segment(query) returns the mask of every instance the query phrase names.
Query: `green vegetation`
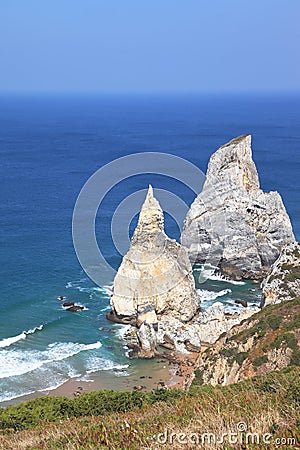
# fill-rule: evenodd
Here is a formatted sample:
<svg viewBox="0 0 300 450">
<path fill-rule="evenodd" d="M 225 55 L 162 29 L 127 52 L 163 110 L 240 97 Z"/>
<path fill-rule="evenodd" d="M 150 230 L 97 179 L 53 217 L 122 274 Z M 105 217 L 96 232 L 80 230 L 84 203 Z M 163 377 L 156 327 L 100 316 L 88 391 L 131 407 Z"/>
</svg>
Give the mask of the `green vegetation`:
<svg viewBox="0 0 300 450">
<path fill-rule="evenodd" d="M 295 298 L 275 305 L 269 305 L 265 307 L 259 312 L 249 319 L 249 323 L 253 325 L 227 339 L 231 342 L 234 341 L 244 343 L 246 343 L 251 336 L 255 336 L 257 340 L 259 340 L 267 335 L 268 335 L 270 343 L 274 338 L 274 331 L 278 330 L 283 333 L 287 331 L 294 331 L 300 328 L 300 297 Z"/>
<path fill-rule="evenodd" d="M 272 360 L 272 355 L 268 353 L 272 350 L 282 348 L 287 355 L 286 364 L 289 366 L 300 366 L 300 348 L 298 343 L 300 332 L 300 298 L 298 297 L 278 304 L 267 306 L 254 316 L 237 326 L 237 330 L 242 327 L 242 330 L 231 336 L 224 342 L 219 352 L 220 355 L 227 358 L 229 365 L 236 361 L 241 366 L 247 358 L 247 364 L 252 364 L 255 371 L 259 367 L 268 362 L 268 355 L 270 360 Z M 212 364 L 218 357 L 218 351 L 213 352 L 206 352 L 204 356 L 204 361 L 208 367 L 208 379 L 209 379 L 210 368 L 214 368 Z M 247 352 L 240 352 L 241 344 L 246 346 Z M 268 369 L 264 367 L 264 372 Z M 248 340 L 252 338 L 252 342 Z M 277 355 L 274 355 L 275 360 Z"/>
<path fill-rule="evenodd" d="M 293 350 L 292 356 L 290 361 L 290 365 L 295 366 L 300 366 L 300 349 L 298 348 L 297 348 Z"/>
<path fill-rule="evenodd" d="M 283 273 L 282 283 L 280 287 L 289 290 L 288 282 L 293 283 L 298 279 L 300 279 L 300 267 L 292 264 L 285 263 L 281 265 L 281 269 L 285 271 L 284 275 Z M 296 253 L 299 254 L 299 253 L 298 249 L 294 249 Z"/>
<path fill-rule="evenodd" d="M 199 386 L 203 385 L 204 382 L 203 377 L 203 370 L 201 371 L 198 369 L 196 369 L 194 373 L 195 379 L 194 377 L 193 384 L 195 386 Z"/>
<path fill-rule="evenodd" d="M 262 365 L 263 364 L 268 362 L 268 357 L 265 355 L 261 355 L 263 356 L 256 357 L 253 361 L 253 365 L 254 367 L 258 367 Z"/>
<path fill-rule="evenodd" d="M 289 282 L 295 282 L 296 279 L 300 279 L 300 267 L 293 266 L 293 269 L 286 275 L 285 280 Z"/>
<path fill-rule="evenodd" d="M 270 282 L 271 282 L 276 279 L 281 279 L 282 281 L 282 275 L 280 274 L 274 274 L 270 276 L 269 281 Z"/>
<path fill-rule="evenodd" d="M 240 352 L 236 354 L 235 357 L 236 363 L 237 361 L 239 365 L 242 365 L 243 361 L 248 357 L 248 352 Z"/>
<path fill-rule="evenodd" d="M 105 415 L 98 414 L 52 422 L 46 422 L 42 417 L 40 423 L 34 428 L 17 432 L 11 429 L 0 431 L 0 448 L 7 450 L 36 450 L 43 449 L 60 450 L 64 449 L 73 450 L 139 450 L 143 448 L 194 448 L 194 446 L 179 446 L 177 441 L 162 446 L 155 444 L 155 437 L 166 430 L 170 433 L 215 433 L 219 438 L 223 433 L 236 432 L 236 425 L 240 422 L 247 423 L 247 431 L 261 434 L 270 433 L 272 437 L 270 444 L 249 445 L 241 448 L 272 450 L 276 448 L 275 438 L 284 436 L 295 439 L 289 446 L 285 444 L 284 449 L 297 448 L 300 422 L 300 368 L 289 368 L 278 372 L 273 372 L 264 377 L 256 376 L 251 380 L 224 387 L 201 386 L 193 385 L 188 393 L 163 390 L 156 391 L 155 398 L 153 404 L 144 404 L 140 407 L 140 399 L 146 393 L 121 393 L 117 395 L 111 391 L 89 394 L 83 394 L 81 398 L 83 412 L 93 406 L 93 401 L 97 403 L 98 395 L 111 405 L 118 399 L 119 410 L 125 408 L 123 401 L 131 408 L 133 399 L 137 400 L 134 410 L 126 412 L 110 413 L 105 409 Z M 61 412 L 66 408 L 61 398 L 45 397 L 42 403 L 44 409 L 47 404 L 62 405 Z M 237 447 L 222 444 L 211 448 L 232 450 Z M 40 399 L 31 403 L 32 410 L 39 409 Z M 80 398 L 68 401 L 74 408 Z M 26 413 L 30 412 L 27 401 Z M 21 404 L 19 411 L 20 413 L 25 404 Z"/>
<path fill-rule="evenodd" d="M 15 430 L 20 430 L 35 426 L 41 421 L 50 422 L 55 422 L 73 417 L 90 416 L 101 416 L 117 412 L 123 412 L 135 410 L 140 408 L 144 405 L 151 405 L 158 401 L 172 401 L 176 398 L 185 395 L 183 391 L 174 389 L 172 390 L 159 389 L 149 392 L 144 392 L 134 391 L 130 392 L 122 391 L 105 390 L 86 393 L 74 399 L 61 396 L 47 396 L 31 400 L 15 405 L 9 406 L 5 409 L 1 408 L 0 413 L 0 429 L 11 428 Z"/>
<path fill-rule="evenodd" d="M 296 439 L 299 435 L 300 419 L 300 350 L 298 344 L 300 324 L 300 297 L 274 305 L 269 305 L 241 325 L 244 329 L 229 338 L 220 351 L 221 355 L 228 358 L 230 364 L 236 361 L 240 366 L 247 357 L 256 370 L 268 361 L 267 352 L 274 349 L 290 349 L 291 361 L 286 369 L 263 376 L 256 376 L 249 380 L 227 386 L 213 386 L 203 384 L 205 371 L 209 370 L 210 365 L 221 356 L 212 348 L 207 348 L 203 354 L 205 366 L 195 371 L 195 378 L 188 393 L 177 390 L 160 389 L 149 392 L 134 391 L 130 392 L 102 391 L 87 393 L 75 398 L 45 396 L 0 410 L 0 449 L 13 450 L 65 449 L 72 450 L 133 450 L 158 447 L 151 440 L 151 436 L 163 433 L 166 428 L 176 433 L 192 433 L 201 430 L 217 434 L 235 431 L 233 424 L 240 422 L 247 422 L 247 429 L 257 433 L 270 433 L 273 438 L 285 436 Z M 238 346 L 247 342 L 251 336 L 255 344 L 245 347 L 248 351 L 239 352 Z M 246 447 L 273 450 L 277 447 L 273 444 Z M 295 448 L 300 442 L 292 445 L 285 445 L 286 450 Z M 230 446 L 213 448 L 233 450 Z M 175 444 L 164 448 L 178 448 Z"/>
<path fill-rule="evenodd" d="M 241 365 L 248 355 L 248 352 L 239 352 L 237 347 L 233 347 L 229 348 L 226 348 L 221 350 L 220 353 L 222 355 L 229 358 L 231 361 L 232 362 L 234 361 Z"/>
<path fill-rule="evenodd" d="M 291 271 L 295 268 L 294 267 L 292 264 L 284 263 L 281 266 L 281 268 L 282 270 Z"/>
<path fill-rule="evenodd" d="M 295 248 L 293 252 L 293 254 L 296 258 L 300 258 L 300 253 L 298 248 Z"/>
<path fill-rule="evenodd" d="M 296 315 L 294 315 L 294 316 L 290 318 L 290 320 L 285 323 L 284 323 L 283 327 L 284 331 L 291 331 L 296 329 L 300 329 L 300 314 Z"/>
<path fill-rule="evenodd" d="M 297 349 L 298 347 L 297 342 L 292 332 L 286 332 L 288 333 L 279 334 L 270 345 L 270 348 L 274 348 L 278 349 L 281 345 L 283 343 L 285 343 L 286 346 L 292 349 Z"/>
<path fill-rule="evenodd" d="M 282 316 L 273 314 L 272 314 L 268 316 L 266 320 L 267 324 L 273 329 L 271 330 L 276 330 L 280 325 L 282 321 Z"/>
<path fill-rule="evenodd" d="M 296 293 L 293 291 L 293 285 L 290 284 L 293 283 L 298 279 L 300 279 L 300 267 L 294 264 L 286 263 L 282 263 L 281 268 L 282 272 L 275 274 L 271 275 L 269 279 L 269 283 L 276 279 L 280 281 L 279 287 L 284 290 L 284 294 L 279 295 L 284 298 L 288 296 L 294 298 Z M 287 255 L 292 255 L 292 253 L 295 257 L 300 258 L 299 248 L 295 248 L 293 252 Z"/>
</svg>

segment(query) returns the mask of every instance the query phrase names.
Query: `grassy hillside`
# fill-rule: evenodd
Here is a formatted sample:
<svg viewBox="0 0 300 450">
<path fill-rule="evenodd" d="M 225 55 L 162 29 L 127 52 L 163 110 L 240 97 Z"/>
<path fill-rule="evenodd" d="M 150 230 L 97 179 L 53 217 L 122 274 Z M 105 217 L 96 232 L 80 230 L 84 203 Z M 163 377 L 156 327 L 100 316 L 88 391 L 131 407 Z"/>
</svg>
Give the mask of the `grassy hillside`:
<svg viewBox="0 0 300 450">
<path fill-rule="evenodd" d="M 90 450 L 100 449 L 115 450 L 168 449 L 197 448 L 231 450 L 235 449 L 275 449 L 281 447 L 288 449 L 300 448 L 300 297 L 278 304 L 265 307 L 258 313 L 235 327 L 199 356 L 195 379 L 189 391 L 160 389 L 149 392 L 130 392 L 102 391 L 87 393 L 75 398 L 45 396 L 0 410 L 0 449 L 7 450 L 35 449 Z"/>
<path fill-rule="evenodd" d="M 247 319 L 219 338 L 213 347 L 206 349 L 200 356 L 197 363 L 197 378 L 207 384 L 229 384 L 248 379 L 256 375 L 264 375 L 271 371 L 283 369 L 284 367 L 300 365 L 300 297 L 291 300 L 267 306 L 258 313 Z"/>
<path fill-rule="evenodd" d="M 82 395 L 80 399 L 51 398 L 37 399 L 17 406 L 11 407 L 1 413 L 2 429 L 0 436 L 0 448 L 5 450 L 34 449 L 62 449 L 75 450 L 115 449 L 134 450 L 164 448 L 196 448 L 199 441 L 198 448 L 213 449 L 278 449 L 278 442 L 283 443 L 285 449 L 296 449 L 300 426 L 300 368 L 290 367 L 283 370 L 226 387 L 197 386 L 197 379 L 188 393 L 162 390 L 156 391 L 151 394 L 133 393 L 96 392 Z M 55 403 L 55 411 L 61 411 L 54 417 L 49 414 L 47 422 L 43 421 L 31 428 L 17 432 L 9 427 L 9 421 L 20 421 L 23 427 L 32 427 L 30 416 L 35 424 L 37 415 L 46 414 L 47 404 L 50 411 Z M 222 433 L 238 433 L 223 439 L 222 443 L 214 442 L 222 440 Z M 135 409 L 132 411 L 111 413 L 114 408 L 118 410 Z M 75 411 L 77 416 L 82 413 L 85 417 L 69 418 Z M 257 435 L 246 436 L 245 428 L 249 432 Z M 237 438 L 241 444 L 234 443 Z"/>
</svg>

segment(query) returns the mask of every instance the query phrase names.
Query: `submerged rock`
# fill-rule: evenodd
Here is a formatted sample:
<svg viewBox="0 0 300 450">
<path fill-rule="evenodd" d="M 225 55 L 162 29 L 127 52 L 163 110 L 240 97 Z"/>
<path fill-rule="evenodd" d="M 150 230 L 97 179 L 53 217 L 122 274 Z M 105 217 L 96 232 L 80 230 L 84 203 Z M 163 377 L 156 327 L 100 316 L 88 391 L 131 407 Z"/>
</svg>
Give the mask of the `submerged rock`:
<svg viewBox="0 0 300 450">
<path fill-rule="evenodd" d="M 243 135 L 222 146 L 211 156 L 208 167 L 206 179 L 203 189 L 193 203 L 186 217 L 182 237 L 182 243 L 188 251 L 190 259 L 193 263 L 209 263 L 217 266 L 226 274 L 235 279 L 247 278 L 252 279 L 262 279 L 278 257 L 283 246 L 295 241 L 290 221 L 281 198 L 278 192 L 264 193 L 260 188 L 258 174 L 252 158 L 251 141 L 251 135 Z"/>
<path fill-rule="evenodd" d="M 248 304 L 247 300 L 243 299 L 237 299 L 236 301 L 235 299 L 235 304 L 242 305 L 240 306 L 247 307 L 248 305 Z"/>
<path fill-rule="evenodd" d="M 84 310 L 84 307 L 79 305 L 74 305 L 69 307 L 65 310 L 71 312 L 76 312 L 82 310 Z"/>
<path fill-rule="evenodd" d="M 75 303 L 70 301 L 66 302 L 65 302 L 61 305 L 64 307 L 70 307 L 75 305 Z"/>
</svg>

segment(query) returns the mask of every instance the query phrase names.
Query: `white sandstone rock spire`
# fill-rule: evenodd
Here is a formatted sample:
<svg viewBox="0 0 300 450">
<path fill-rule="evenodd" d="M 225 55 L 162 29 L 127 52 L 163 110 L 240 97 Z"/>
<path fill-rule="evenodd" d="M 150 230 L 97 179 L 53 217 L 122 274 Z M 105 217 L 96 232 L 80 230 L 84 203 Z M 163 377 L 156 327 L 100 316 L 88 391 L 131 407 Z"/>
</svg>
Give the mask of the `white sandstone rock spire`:
<svg viewBox="0 0 300 450">
<path fill-rule="evenodd" d="M 235 278 L 246 278 L 261 279 L 267 272 L 272 264 L 276 259 L 284 245 L 295 241 L 291 224 L 280 195 L 276 192 L 264 193 L 260 188 L 258 174 L 252 156 L 251 135 L 243 135 L 222 146 L 211 156 L 208 167 L 206 180 L 202 191 L 194 201 L 186 217 L 181 241 L 188 251 L 191 261 L 201 263 L 207 262 L 220 267 L 223 272 Z"/>
<path fill-rule="evenodd" d="M 155 197 L 154 198 L 153 189 L 151 185 L 149 185 L 147 194 L 139 215 L 138 223 L 136 229 L 134 233 L 136 235 L 142 232 L 146 233 L 151 233 L 159 231 L 164 232 L 164 219 L 163 212 L 159 203 Z"/>
<path fill-rule="evenodd" d="M 195 314 L 199 308 L 199 298 L 196 291 L 192 270 L 186 251 L 180 244 L 166 235 L 164 229 L 164 219 L 163 212 L 158 201 L 154 196 L 152 186 L 150 186 L 139 216 L 138 224 L 132 238 L 129 250 L 124 257 L 114 280 L 114 290 L 111 301 L 112 312 L 108 315 L 109 319 L 127 323 L 141 323 L 141 317 L 146 321 L 157 322 L 162 315 L 168 314 L 184 322 L 189 321 Z"/>
</svg>

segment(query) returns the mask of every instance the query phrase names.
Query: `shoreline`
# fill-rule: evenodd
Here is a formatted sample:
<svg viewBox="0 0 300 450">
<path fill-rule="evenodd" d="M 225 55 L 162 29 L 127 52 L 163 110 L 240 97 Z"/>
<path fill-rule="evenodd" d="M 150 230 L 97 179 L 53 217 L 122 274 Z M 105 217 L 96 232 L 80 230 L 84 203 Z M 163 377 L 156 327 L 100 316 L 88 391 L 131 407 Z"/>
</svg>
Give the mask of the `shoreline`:
<svg viewBox="0 0 300 450">
<path fill-rule="evenodd" d="M 18 404 L 28 400 L 46 396 L 65 396 L 69 398 L 74 398 L 84 393 L 101 390 L 107 390 L 128 391 L 137 390 L 146 392 L 158 388 L 187 390 L 191 384 L 194 367 L 200 353 L 180 354 L 173 352 L 165 352 L 155 358 L 150 360 L 140 360 L 139 365 L 128 375 L 117 375 L 110 371 L 105 371 L 97 372 L 79 377 L 71 378 L 58 387 L 51 389 L 42 391 L 38 391 L 9 400 L 0 403 L 0 407 L 5 407 Z"/>
<path fill-rule="evenodd" d="M 151 361 L 158 365 L 158 369 L 150 374 L 142 375 L 137 374 L 133 375 L 118 377 L 120 381 L 112 389 L 111 385 L 111 374 L 107 372 L 104 376 L 101 372 L 101 377 L 97 376 L 90 380 L 85 380 L 71 379 L 67 381 L 59 387 L 47 392 L 46 395 L 62 395 L 73 398 L 84 393 L 105 389 L 106 390 L 123 390 L 130 391 L 132 390 L 147 391 L 158 388 L 175 389 L 187 390 L 192 380 L 192 375 L 196 361 L 199 357 L 199 353 L 193 353 L 189 354 L 176 354 L 164 358 L 163 360 L 159 357 Z M 164 363 L 163 367 L 159 366 Z"/>
</svg>

